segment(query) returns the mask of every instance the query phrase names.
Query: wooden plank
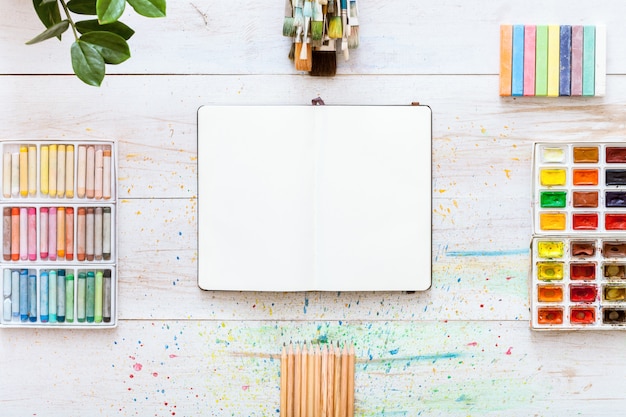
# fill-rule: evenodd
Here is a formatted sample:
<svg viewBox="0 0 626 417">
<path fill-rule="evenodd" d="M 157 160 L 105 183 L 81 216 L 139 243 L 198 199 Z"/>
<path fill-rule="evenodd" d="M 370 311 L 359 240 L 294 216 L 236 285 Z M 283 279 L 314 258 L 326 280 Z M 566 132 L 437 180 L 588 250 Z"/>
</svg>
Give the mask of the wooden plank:
<svg viewBox="0 0 626 417">
<path fill-rule="evenodd" d="M 279 355 L 283 343 L 307 340 L 325 343 L 351 341 L 356 343 L 355 391 L 356 415 L 501 416 L 519 416 L 553 414 L 574 415 L 617 415 L 626 403 L 625 393 L 614 378 L 626 372 L 623 362 L 615 360 L 623 349 L 622 332 L 602 333 L 602 355 L 597 355 L 597 333 L 572 333 L 566 334 L 530 333 L 524 322 L 423 322 L 417 325 L 412 321 L 368 322 L 357 321 L 349 323 L 318 321 L 285 323 L 280 321 L 235 321 L 123 321 L 117 330 L 99 332 L 75 331 L 34 333 L 29 338 L 19 331 L 3 331 L 3 377 L 0 381 L 4 414 L 9 415 L 86 415 L 113 414 L 122 416 L 155 414 L 162 415 L 277 415 L 279 405 Z M 81 347 L 68 353 L 71 345 Z M 37 391 L 37 396 L 24 394 Z"/>
<path fill-rule="evenodd" d="M 402 0 L 390 0 L 382 6 L 375 2 L 359 2 L 360 47 L 350 53 L 350 60 L 346 62 L 339 56 L 337 74 L 498 74 L 498 28 L 501 23 L 512 20 L 525 24 L 552 22 L 565 24 L 595 24 L 601 22 L 610 28 L 609 36 L 616 39 L 626 38 L 626 27 L 620 23 L 626 12 L 626 5 L 620 2 L 591 10 L 584 2 L 555 1 L 548 4 L 539 0 L 508 2 L 500 7 L 476 0 L 470 3 L 453 0 L 420 2 L 419 7 L 408 7 Z M 195 0 L 191 2 L 169 2 L 167 19 L 148 19 L 137 16 L 129 6 L 122 20 L 135 29 L 136 33 L 130 41 L 132 58 L 121 65 L 108 68 L 109 73 L 133 74 L 298 74 L 287 57 L 291 39 L 282 36 L 283 2 L 262 3 L 248 2 L 243 7 L 232 7 L 231 3 L 206 0 Z M 44 29 L 32 11 L 32 2 L 14 2 L 0 17 L 0 45 L 4 55 L 0 65 L 0 74 L 71 73 L 69 47 L 73 40 L 69 31 L 62 42 L 51 40 L 30 47 L 23 44 Z M 608 50 L 607 73 L 625 73 L 626 56 Z M 541 22 L 537 17 L 536 10 L 541 10 Z M 441 33 L 442 26 L 448 29 L 448 33 Z M 457 36 L 464 33 L 472 36 Z"/>
</svg>

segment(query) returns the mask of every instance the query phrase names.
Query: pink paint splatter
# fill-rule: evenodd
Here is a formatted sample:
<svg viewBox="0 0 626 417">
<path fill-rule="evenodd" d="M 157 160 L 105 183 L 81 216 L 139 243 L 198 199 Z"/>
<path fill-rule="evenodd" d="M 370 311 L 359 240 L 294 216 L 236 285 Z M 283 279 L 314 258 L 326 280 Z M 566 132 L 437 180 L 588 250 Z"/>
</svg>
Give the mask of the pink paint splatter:
<svg viewBox="0 0 626 417">
<path fill-rule="evenodd" d="M 158 373 L 157 372 L 153 372 L 152 375 L 154 377 L 158 377 Z"/>
<path fill-rule="evenodd" d="M 138 363 L 136 363 L 133 365 L 133 369 L 136 371 L 141 371 L 142 369 L 142 365 Z"/>
<path fill-rule="evenodd" d="M 129 356 L 129 359 L 134 360 L 136 359 L 135 356 Z"/>
<path fill-rule="evenodd" d="M 511 355 L 512 353 L 512 347 L 508 347 L 510 348 L 506 351 L 506 355 Z"/>
<path fill-rule="evenodd" d="M 244 385 L 243 387 L 242 385 L 242 390 L 245 391 L 247 391 L 249 389 L 249 385 Z"/>
<path fill-rule="evenodd" d="M 479 344 L 476 342 L 471 342 L 466 345 L 468 346 L 476 346 Z"/>
<path fill-rule="evenodd" d="M 170 353 L 169 358 L 177 358 L 178 356 L 174 354 L 171 354 Z"/>
</svg>

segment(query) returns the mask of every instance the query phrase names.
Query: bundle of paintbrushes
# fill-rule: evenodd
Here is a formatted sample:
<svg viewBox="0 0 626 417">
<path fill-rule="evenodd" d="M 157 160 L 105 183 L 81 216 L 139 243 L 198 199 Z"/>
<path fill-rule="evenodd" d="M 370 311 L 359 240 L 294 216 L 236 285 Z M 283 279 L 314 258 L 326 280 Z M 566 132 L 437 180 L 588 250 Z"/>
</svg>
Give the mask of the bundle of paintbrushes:
<svg viewBox="0 0 626 417">
<path fill-rule="evenodd" d="M 280 417 L 354 417 L 354 379 L 355 359 L 354 348 L 345 344 L 341 348 L 338 342 L 336 345 L 322 345 L 310 343 L 298 344 L 290 343 L 287 347 L 283 346 L 281 358 L 280 411 Z"/>
<path fill-rule="evenodd" d="M 306 71 L 315 76 L 334 76 L 336 72 L 337 60 L 336 56 L 338 51 L 342 52 L 345 59 L 349 60 L 349 49 L 357 48 L 359 44 L 358 11 L 357 0 L 341 0 L 338 6 L 335 0 L 286 0 L 283 28 L 283 35 L 292 38 L 292 45 L 289 56 L 294 62 L 297 71 Z"/>
</svg>

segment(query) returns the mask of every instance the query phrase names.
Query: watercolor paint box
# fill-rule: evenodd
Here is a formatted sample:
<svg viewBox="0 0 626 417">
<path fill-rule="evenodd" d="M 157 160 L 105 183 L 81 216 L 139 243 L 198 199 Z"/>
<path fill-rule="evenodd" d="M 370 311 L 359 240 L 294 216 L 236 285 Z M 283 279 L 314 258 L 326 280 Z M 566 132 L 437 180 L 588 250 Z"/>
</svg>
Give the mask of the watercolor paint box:
<svg viewBox="0 0 626 417">
<path fill-rule="evenodd" d="M 531 328 L 572 330 L 577 329 L 626 329 L 626 143 L 616 142 L 602 143 L 585 142 L 581 143 L 538 143 L 534 145 L 533 164 L 533 236 L 531 248 Z"/>
<path fill-rule="evenodd" d="M 3 283 L 3 313 L 0 319 L 0 327 L 110 328 L 117 325 L 116 303 L 117 295 L 117 219 L 116 200 L 117 156 L 116 143 L 112 141 L 75 141 L 33 140 L 13 141 L 0 141 L 3 156 L 1 205 L 3 217 L 2 235 L 3 243 L 3 255 L 0 261 Z"/>
</svg>

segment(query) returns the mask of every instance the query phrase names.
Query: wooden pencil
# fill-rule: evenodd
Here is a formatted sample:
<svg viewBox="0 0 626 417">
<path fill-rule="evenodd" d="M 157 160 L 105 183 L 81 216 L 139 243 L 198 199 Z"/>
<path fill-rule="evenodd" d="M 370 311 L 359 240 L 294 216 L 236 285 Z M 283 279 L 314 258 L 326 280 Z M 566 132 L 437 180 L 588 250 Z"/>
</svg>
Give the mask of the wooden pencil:
<svg viewBox="0 0 626 417">
<path fill-rule="evenodd" d="M 313 404 L 314 404 L 313 417 L 320 417 L 321 407 L 320 399 L 321 379 L 321 371 L 320 367 L 321 363 L 321 357 L 320 346 L 316 344 L 314 352 L 314 381 Z"/>
<path fill-rule="evenodd" d="M 347 404 L 348 400 L 347 396 L 348 382 L 348 352 L 347 347 L 348 346 L 344 345 L 341 355 L 341 377 L 340 396 L 341 400 L 340 411 L 340 417 L 346 417 L 347 413 Z"/>
<path fill-rule="evenodd" d="M 301 417 L 301 358 L 300 349 L 298 344 L 296 344 L 295 352 L 294 357 L 294 390 L 293 417 Z"/>
<path fill-rule="evenodd" d="M 307 417 L 307 407 L 308 379 L 308 359 L 307 346 L 305 342 L 301 351 L 301 386 L 300 413 L 302 417 Z"/>
<path fill-rule="evenodd" d="M 350 346 L 350 349 L 348 357 L 348 386 L 347 393 L 348 391 L 347 408 L 347 417 L 354 417 L 354 386 L 355 364 L 355 357 L 354 346 Z"/>
<path fill-rule="evenodd" d="M 290 342 L 287 358 L 287 392 L 286 415 L 288 417 L 293 417 L 294 391 L 294 353 L 293 348 Z"/>
<path fill-rule="evenodd" d="M 287 354 L 285 345 L 284 344 L 281 352 L 280 369 L 280 417 L 287 417 L 287 389 L 288 385 L 287 370 Z"/>
<path fill-rule="evenodd" d="M 327 389 L 327 412 L 325 417 L 332 417 L 334 413 L 334 381 L 335 359 L 335 353 L 333 345 L 329 345 L 328 350 L 327 375 L 327 382 L 328 380 Z"/>
<path fill-rule="evenodd" d="M 328 354 L 328 350 L 327 346 L 323 346 L 321 354 L 321 367 L 320 371 L 321 375 L 321 393 L 320 391 L 321 399 L 321 417 L 327 417 L 328 413 Z"/>
<path fill-rule="evenodd" d="M 306 417 L 314 417 L 314 407 L 315 405 L 314 400 L 315 378 L 315 361 L 314 346 L 310 345 L 308 352 L 307 367 L 308 367 L 307 374 L 307 395 L 306 393 L 307 401 L 306 399 L 307 408 Z"/>
<path fill-rule="evenodd" d="M 334 380 L 333 385 L 334 391 L 333 395 L 334 411 L 334 417 L 341 417 L 340 413 L 341 405 L 341 398 L 340 394 L 341 384 L 341 369 L 342 361 L 340 348 L 339 348 L 338 343 L 335 349 L 335 355 Z"/>
</svg>

